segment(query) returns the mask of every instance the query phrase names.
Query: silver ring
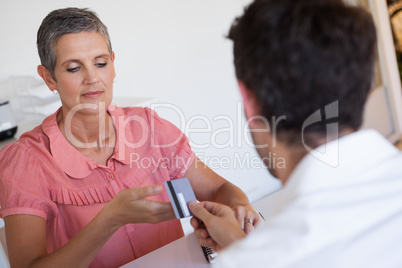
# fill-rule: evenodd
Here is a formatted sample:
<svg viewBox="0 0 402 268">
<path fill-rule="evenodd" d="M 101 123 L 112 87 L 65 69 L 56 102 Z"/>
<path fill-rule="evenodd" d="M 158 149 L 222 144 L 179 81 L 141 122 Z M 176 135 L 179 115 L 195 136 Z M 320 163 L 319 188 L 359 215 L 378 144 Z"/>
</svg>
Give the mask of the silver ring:
<svg viewBox="0 0 402 268">
<path fill-rule="evenodd" d="M 244 222 L 244 224 L 250 223 L 249 224 L 253 225 L 253 220 L 251 219 L 246 219 Z"/>
</svg>

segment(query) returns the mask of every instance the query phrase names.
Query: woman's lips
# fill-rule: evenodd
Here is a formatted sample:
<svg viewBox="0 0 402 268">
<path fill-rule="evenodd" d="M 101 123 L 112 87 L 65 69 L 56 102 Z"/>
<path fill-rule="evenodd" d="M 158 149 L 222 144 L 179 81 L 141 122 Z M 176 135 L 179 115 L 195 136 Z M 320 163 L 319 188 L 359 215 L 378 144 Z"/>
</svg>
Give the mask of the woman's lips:
<svg viewBox="0 0 402 268">
<path fill-rule="evenodd" d="M 94 99 L 98 98 L 102 93 L 103 95 L 103 91 L 93 91 L 86 93 L 82 94 L 83 97 Z"/>
</svg>

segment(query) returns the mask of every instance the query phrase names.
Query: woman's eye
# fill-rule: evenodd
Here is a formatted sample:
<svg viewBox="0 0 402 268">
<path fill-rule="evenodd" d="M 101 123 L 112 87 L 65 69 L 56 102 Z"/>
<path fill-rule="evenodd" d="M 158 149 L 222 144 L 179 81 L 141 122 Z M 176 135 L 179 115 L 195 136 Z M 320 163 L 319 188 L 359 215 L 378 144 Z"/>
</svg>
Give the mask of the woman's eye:
<svg viewBox="0 0 402 268">
<path fill-rule="evenodd" d="M 106 66 L 108 64 L 106 63 L 97 63 L 96 65 L 101 68 Z"/>
<path fill-rule="evenodd" d="M 68 72 L 72 72 L 73 73 L 78 71 L 79 69 L 79 67 L 75 67 L 73 68 L 68 68 L 67 70 Z"/>
</svg>

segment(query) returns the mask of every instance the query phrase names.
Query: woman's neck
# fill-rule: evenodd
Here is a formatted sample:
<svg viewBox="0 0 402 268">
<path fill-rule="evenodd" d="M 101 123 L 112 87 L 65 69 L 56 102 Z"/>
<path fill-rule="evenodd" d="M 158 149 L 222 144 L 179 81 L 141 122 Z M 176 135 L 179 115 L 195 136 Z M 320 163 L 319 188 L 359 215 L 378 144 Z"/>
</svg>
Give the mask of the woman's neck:
<svg viewBox="0 0 402 268">
<path fill-rule="evenodd" d="M 69 143 L 79 150 L 87 149 L 100 150 L 107 148 L 114 148 L 116 137 L 112 119 L 106 109 L 95 114 L 88 114 L 80 112 L 76 112 L 73 116 L 68 116 L 68 113 L 62 108 L 57 116 L 57 122 L 60 130 Z"/>
</svg>

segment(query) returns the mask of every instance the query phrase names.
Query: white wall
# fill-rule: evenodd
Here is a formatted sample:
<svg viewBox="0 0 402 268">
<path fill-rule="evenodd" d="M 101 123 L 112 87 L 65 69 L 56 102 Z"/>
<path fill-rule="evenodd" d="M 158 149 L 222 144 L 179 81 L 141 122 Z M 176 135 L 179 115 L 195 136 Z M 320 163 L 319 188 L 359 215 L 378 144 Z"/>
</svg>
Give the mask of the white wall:
<svg viewBox="0 0 402 268">
<path fill-rule="evenodd" d="M 115 63 L 117 75 L 115 90 L 115 96 L 148 97 L 155 97 L 158 102 L 168 102 L 178 107 L 180 112 L 165 108 L 156 108 L 160 115 L 168 119 L 186 131 L 185 126 L 194 129 L 207 127 L 207 123 L 202 117 L 208 118 L 211 124 L 211 130 L 206 133 L 189 133 L 190 138 L 195 144 L 210 143 L 206 148 L 193 148 L 199 157 L 220 174 L 241 187 L 249 196 L 251 200 L 255 200 L 277 189 L 279 185 L 258 162 L 258 157 L 252 147 L 245 144 L 248 137 L 243 134 L 244 124 L 232 61 L 232 43 L 224 37 L 236 15 L 241 14 L 244 7 L 250 0 L 165 0 L 153 1 L 139 0 L 133 1 L 65 0 L 61 1 L 41 0 L 0 0 L 0 81 L 6 79 L 10 76 L 25 73 L 35 73 L 39 60 L 36 49 L 36 32 L 43 18 L 53 9 L 70 6 L 89 7 L 96 12 L 108 27 L 116 57 Z M 223 145 L 231 140 L 235 141 L 229 146 L 213 146 L 214 142 Z M 218 164 L 222 159 L 231 161 L 230 164 Z M 11 88 L 0 88 L 3 94 Z M 184 123 L 180 116 L 181 112 L 185 118 Z M 233 125 L 231 132 L 227 128 Z M 192 117 L 192 123 L 188 124 Z"/>
<path fill-rule="evenodd" d="M 242 7 L 250 0 L 224 0 L 216 1 L 210 0 L 198 1 L 194 0 L 124 1 L 90 1 L 12 0 L 0 0 L 0 27 L 1 45 L 0 56 L 2 60 L 0 66 L 0 80 L 20 72 L 30 72 L 35 71 L 39 61 L 36 50 L 36 33 L 42 19 L 53 9 L 70 6 L 89 7 L 96 11 L 109 29 L 116 56 L 116 64 L 118 84 L 115 93 L 119 95 L 144 96 L 153 96 L 157 97 L 192 93 L 201 96 L 213 86 L 215 93 L 217 88 L 234 86 L 234 82 L 231 61 L 230 42 L 222 38 L 226 33 L 233 18 L 242 11 Z"/>
</svg>

